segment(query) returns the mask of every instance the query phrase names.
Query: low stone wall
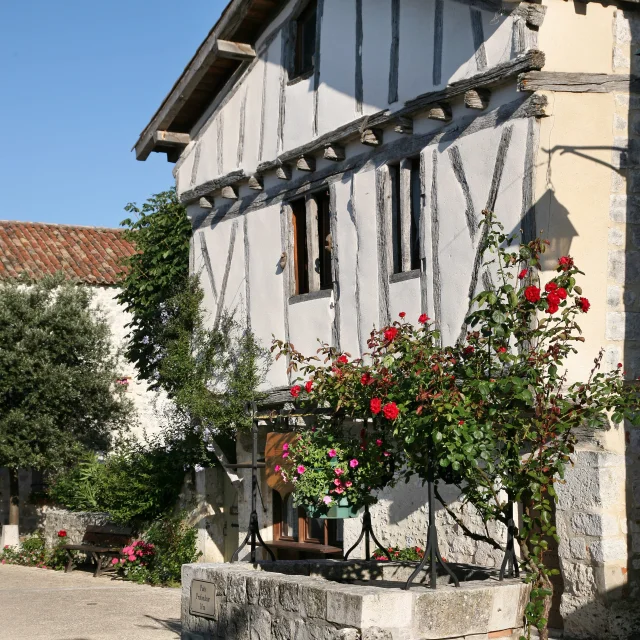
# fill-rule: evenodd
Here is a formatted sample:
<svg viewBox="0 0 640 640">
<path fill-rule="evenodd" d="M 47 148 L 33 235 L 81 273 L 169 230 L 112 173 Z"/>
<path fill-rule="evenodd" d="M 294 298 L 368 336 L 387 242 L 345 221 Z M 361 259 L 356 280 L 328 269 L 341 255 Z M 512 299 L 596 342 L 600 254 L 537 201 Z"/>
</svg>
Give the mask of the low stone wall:
<svg viewBox="0 0 640 640">
<path fill-rule="evenodd" d="M 86 530 L 88 526 L 96 525 L 100 526 L 109 523 L 109 515 L 105 513 L 87 512 L 71 512 L 60 509 L 47 509 L 44 516 L 44 526 L 43 528 L 46 548 L 52 548 L 58 541 L 58 532 L 64 529 L 67 533 L 66 541 L 70 544 L 77 544 L 81 543 Z"/>
<path fill-rule="evenodd" d="M 460 588 L 444 584 L 433 590 L 421 585 L 406 591 L 400 587 L 413 567 L 410 563 L 392 563 L 321 561 L 280 561 L 274 563 L 198 564 L 182 565 L 182 640 L 213 640 L 219 638 L 240 640 L 482 640 L 493 638 L 516 640 L 522 631 L 523 611 L 528 601 L 529 587 L 519 580 L 500 581 L 484 572 L 478 574 L 485 579 L 462 582 Z M 193 615 L 191 586 L 194 580 L 202 582 L 194 585 L 194 594 L 206 593 L 206 615 Z"/>
</svg>

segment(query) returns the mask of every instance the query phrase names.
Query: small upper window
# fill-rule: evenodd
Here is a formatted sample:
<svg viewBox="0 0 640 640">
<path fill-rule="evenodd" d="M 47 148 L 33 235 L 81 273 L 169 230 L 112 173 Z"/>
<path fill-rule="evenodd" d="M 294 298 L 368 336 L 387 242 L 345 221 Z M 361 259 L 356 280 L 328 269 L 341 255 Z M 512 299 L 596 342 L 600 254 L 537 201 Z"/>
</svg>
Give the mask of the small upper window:
<svg viewBox="0 0 640 640">
<path fill-rule="evenodd" d="M 331 260 L 332 252 L 332 241 L 330 225 L 330 197 L 327 189 L 291 202 L 295 283 L 294 294 L 298 295 L 325 289 L 331 289 L 333 285 Z"/>
<path fill-rule="evenodd" d="M 420 269 L 420 259 L 419 226 L 421 199 L 420 194 L 419 158 L 404 159 L 399 165 L 389 165 L 389 173 L 391 196 L 391 222 L 393 274 Z"/>
<path fill-rule="evenodd" d="M 311 0 L 307 5 L 296 21 L 295 38 L 295 52 L 293 70 L 293 76 L 296 77 L 313 70 L 316 50 L 316 34 L 317 4 L 316 0 Z"/>
</svg>

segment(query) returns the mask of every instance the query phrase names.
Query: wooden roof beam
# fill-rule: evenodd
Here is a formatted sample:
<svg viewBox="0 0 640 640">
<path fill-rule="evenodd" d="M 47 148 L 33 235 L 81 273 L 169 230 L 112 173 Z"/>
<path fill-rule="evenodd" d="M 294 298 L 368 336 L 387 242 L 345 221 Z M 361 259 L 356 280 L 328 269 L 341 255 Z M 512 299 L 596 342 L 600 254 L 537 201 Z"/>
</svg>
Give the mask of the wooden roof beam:
<svg viewBox="0 0 640 640">
<path fill-rule="evenodd" d="M 164 147 L 168 146 L 175 147 L 179 147 L 183 148 L 189 144 L 190 140 L 190 135 L 187 133 L 181 133 L 158 130 L 153 135 L 154 144 L 159 145 Z"/>
<path fill-rule="evenodd" d="M 251 60 L 256 56 L 255 50 L 249 44 L 239 43 L 223 40 L 217 40 L 215 44 L 218 57 L 222 58 L 240 60 L 242 61 Z"/>
</svg>

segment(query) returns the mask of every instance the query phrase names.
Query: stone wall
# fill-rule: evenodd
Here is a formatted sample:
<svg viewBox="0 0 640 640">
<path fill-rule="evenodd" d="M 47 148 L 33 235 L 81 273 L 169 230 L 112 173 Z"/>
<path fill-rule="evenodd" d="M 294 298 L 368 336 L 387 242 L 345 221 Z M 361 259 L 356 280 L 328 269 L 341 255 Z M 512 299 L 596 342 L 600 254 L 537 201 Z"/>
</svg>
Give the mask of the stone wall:
<svg viewBox="0 0 640 640">
<path fill-rule="evenodd" d="M 58 531 L 63 530 L 67 532 L 66 541 L 70 544 L 80 544 L 88 526 L 101 526 L 109 523 L 109 515 L 104 513 L 86 512 L 71 512 L 59 509 L 44 509 L 44 517 L 43 530 L 46 548 L 52 548 L 58 541 Z"/>
<path fill-rule="evenodd" d="M 385 579 L 376 563 L 347 563 L 327 561 L 289 562 L 280 561 L 274 566 L 267 563 L 254 567 L 248 563 L 184 565 L 182 576 L 182 640 L 213 640 L 219 638 L 242 640 L 414 640 L 422 639 L 459 640 L 517 639 L 520 633 L 524 607 L 528 600 L 529 587 L 518 580 L 462 582 L 460 588 L 441 586 L 434 590 L 419 586 L 406 591 L 388 582 L 383 586 L 376 586 L 375 575 Z M 190 608 L 191 586 L 193 580 L 211 583 L 215 594 L 211 618 L 192 615 Z M 335 581 L 341 575 L 352 577 L 344 582 Z"/>
</svg>

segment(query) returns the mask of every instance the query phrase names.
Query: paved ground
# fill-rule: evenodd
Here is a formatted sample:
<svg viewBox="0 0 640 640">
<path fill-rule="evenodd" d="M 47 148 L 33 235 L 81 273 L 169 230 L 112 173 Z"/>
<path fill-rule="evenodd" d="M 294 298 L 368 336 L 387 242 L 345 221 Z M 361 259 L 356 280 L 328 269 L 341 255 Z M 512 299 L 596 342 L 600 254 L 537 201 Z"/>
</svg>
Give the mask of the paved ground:
<svg viewBox="0 0 640 640">
<path fill-rule="evenodd" d="M 96 579 L 89 573 L 78 570 L 68 574 L 56 571 L 5 565 L 0 565 L 0 640 L 177 640 L 180 636 L 180 590 L 149 587 L 113 580 L 107 576 Z"/>
</svg>

